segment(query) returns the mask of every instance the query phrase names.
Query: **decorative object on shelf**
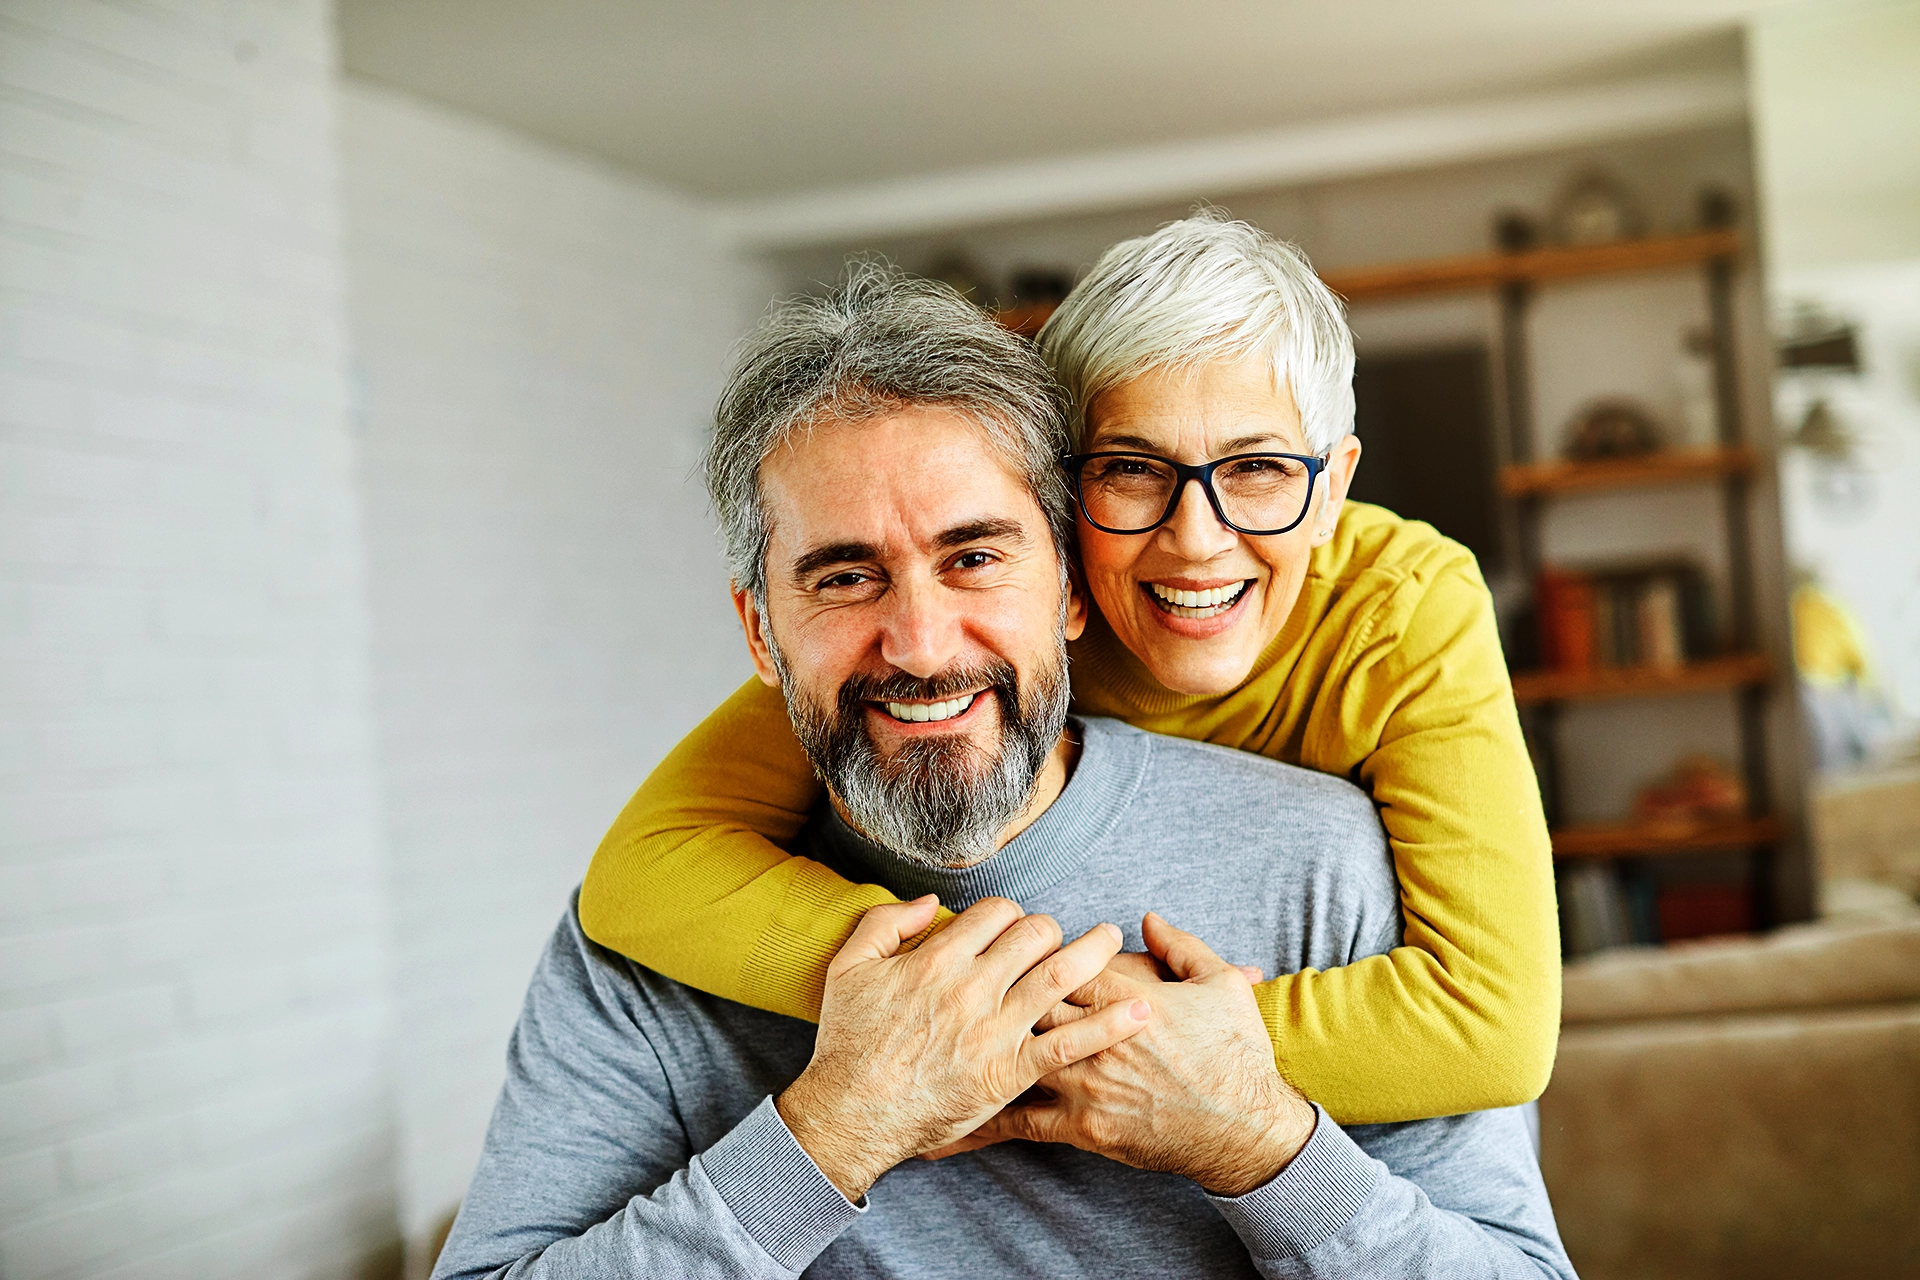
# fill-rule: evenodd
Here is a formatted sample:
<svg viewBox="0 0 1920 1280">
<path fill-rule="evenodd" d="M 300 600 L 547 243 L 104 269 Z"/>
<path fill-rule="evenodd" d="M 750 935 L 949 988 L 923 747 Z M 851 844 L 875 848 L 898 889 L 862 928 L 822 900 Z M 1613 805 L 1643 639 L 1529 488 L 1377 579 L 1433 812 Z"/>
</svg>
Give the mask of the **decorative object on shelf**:
<svg viewBox="0 0 1920 1280">
<path fill-rule="evenodd" d="M 1538 246 L 1540 237 L 1537 221 L 1525 211 L 1510 208 L 1498 211 L 1493 220 L 1493 238 L 1496 248 L 1503 253 L 1518 253 L 1532 250 Z"/>
<path fill-rule="evenodd" d="M 1621 397 L 1608 397 L 1591 402 L 1575 414 L 1564 429 L 1566 457 L 1577 460 L 1631 457 L 1654 453 L 1662 447 L 1662 432 L 1652 414 L 1637 402 Z"/>
<path fill-rule="evenodd" d="M 1605 171 L 1589 170 L 1579 175 L 1568 184 L 1555 204 L 1551 224 L 1557 243 L 1571 246 L 1593 246 L 1631 239 L 1644 234 L 1646 225 L 1634 199 L 1620 180 Z"/>
<path fill-rule="evenodd" d="M 1722 230 L 1732 228 L 1738 219 L 1738 200 L 1729 189 L 1718 185 L 1709 185 L 1701 189 L 1696 198 L 1696 211 L 1700 228 L 1704 230 Z"/>
<path fill-rule="evenodd" d="M 1747 790 L 1741 778 L 1723 764 L 1709 756 L 1696 754 L 1685 757 L 1677 763 L 1667 776 L 1643 788 L 1636 797 L 1635 818 L 1649 824 L 1691 825 L 1706 820 L 1738 818 L 1747 810 Z"/>
<path fill-rule="evenodd" d="M 995 291 L 988 282 L 987 276 L 971 256 L 958 249 L 949 249 L 936 258 L 922 274 L 926 278 L 944 283 L 977 306 L 991 308 Z"/>
</svg>

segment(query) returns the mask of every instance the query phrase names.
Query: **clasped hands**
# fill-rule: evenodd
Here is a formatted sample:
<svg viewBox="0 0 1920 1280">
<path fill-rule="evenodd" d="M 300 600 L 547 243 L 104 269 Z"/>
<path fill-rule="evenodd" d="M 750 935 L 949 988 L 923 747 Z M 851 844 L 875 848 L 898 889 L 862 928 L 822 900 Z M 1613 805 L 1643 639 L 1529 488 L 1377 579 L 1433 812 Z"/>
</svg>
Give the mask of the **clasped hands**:
<svg viewBox="0 0 1920 1280">
<path fill-rule="evenodd" d="M 930 897 L 870 910 L 828 968 L 816 1048 L 807 1069 L 775 1100 L 782 1118 L 822 1171 L 850 1199 L 859 1199 L 884 1172 L 912 1156 L 940 1157 L 1010 1139 L 1064 1143 L 1140 1168 L 1187 1176 L 1215 1195 L 1242 1195 L 1274 1177 L 1312 1137 L 1312 1107 L 1281 1079 L 1246 971 L 1223 961 L 1198 939 L 1149 914 L 1142 924 L 1148 955 L 1120 954 L 1121 933 L 1106 923 L 1063 945 L 1058 923 L 999 897 L 981 900 L 912 952 L 899 949 L 931 923 L 937 901 Z"/>
</svg>

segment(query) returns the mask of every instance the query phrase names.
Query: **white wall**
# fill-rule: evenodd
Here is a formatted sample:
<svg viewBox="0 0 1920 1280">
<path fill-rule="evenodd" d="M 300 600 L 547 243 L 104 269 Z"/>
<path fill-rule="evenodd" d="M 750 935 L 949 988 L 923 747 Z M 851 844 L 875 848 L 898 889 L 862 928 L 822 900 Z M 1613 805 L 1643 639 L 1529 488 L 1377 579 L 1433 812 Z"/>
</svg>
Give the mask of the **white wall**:
<svg viewBox="0 0 1920 1280">
<path fill-rule="evenodd" d="M 336 216 L 331 15 L 325 0 L 117 5 L 69 0 L 8 0 L 0 31 L 0 718 L 0 1273 L 9 1278 L 356 1276 L 394 1253 L 393 1148 L 386 1087 L 383 883 L 374 795 L 362 575 Z"/>
<path fill-rule="evenodd" d="M 766 287 L 713 248 L 695 206 L 662 190 L 473 120 L 351 82 L 343 90 L 344 185 L 371 562 L 378 720 L 393 880 L 404 1219 L 415 1238 L 463 1195 L 503 1071 L 505 1045 L 535 959 L 605 829 L 654 760 L 749 672 L 701 493 L 689 478 L 731 343 Z"/>
<path fill-rule="evenodd" d="M 1920 2 L 1803 5 L 1756 23 L 1750 38 L 1755 117 L 1774 309 L 1783 316 L 1797 305 L 1812 304 L 1858 325 L 1864 368 L 1858 376 L 1781 375 L 1780 425 L 1793 427 L 1813 395 L 1824 396 L 1860 444 L 1861 498 L 1837 502 L 1823 496 L 1819 463 L 1796 450 L 1787 456 L 1785 495 L 1790 553 L 1856 614 L 1865 629 L 1882 685 L 1911 729 L 1920 725 L 1920 505 L 1913 500 L 1920 491 L 1920 105 Z"/>
</svg>

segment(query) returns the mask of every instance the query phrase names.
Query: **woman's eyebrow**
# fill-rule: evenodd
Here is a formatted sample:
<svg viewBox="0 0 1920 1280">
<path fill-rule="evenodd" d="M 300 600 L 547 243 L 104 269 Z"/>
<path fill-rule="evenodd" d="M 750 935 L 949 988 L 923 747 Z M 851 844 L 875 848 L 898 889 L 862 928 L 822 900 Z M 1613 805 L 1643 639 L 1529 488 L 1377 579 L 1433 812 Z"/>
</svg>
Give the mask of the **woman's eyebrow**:
<svg viewBox="0 0 1920 1280">
<path fill-rule="evenodd" d="M 1285 451 L 1292 446 L 1280 433 L 1269 431 L 1232 438 L 1222 443 L 1219 456 L 1226 456 L 1238 453 L 1271 450 L 1271 446 L 1278 445 Z M 1100 450 L 1125 450 L 1157 454 L 1162 446 L 1145 438 L 1129 435 L 1115 435 L 1102 438 L 1099 444 Z"/>
</svg>

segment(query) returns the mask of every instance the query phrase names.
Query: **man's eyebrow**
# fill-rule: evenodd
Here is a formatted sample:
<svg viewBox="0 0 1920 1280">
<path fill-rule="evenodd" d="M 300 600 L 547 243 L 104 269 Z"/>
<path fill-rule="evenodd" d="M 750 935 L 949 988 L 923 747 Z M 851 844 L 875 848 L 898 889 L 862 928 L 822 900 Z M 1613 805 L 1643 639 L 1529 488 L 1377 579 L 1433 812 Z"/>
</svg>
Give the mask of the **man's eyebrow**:
<svg viewBox="0 0 1920 1280">
<path fill-rule="evenodd" d="M 936 549 L 949 550 L 965 544 L 984 541 L 1008 543 L 1024 546 L 1029 540 L 1025 527 L 1018 521 L 996 517 L 986 517 L 953 526 L 941 532 L 935 539 Z"/>
<path fill-rule="evenodd" d="M 879 550 L 871 544 L 859 542 L 843 542 L 820 546 L 807 552 L 794 561 L 790 569 L 791 577 L 797 581 L 808 578 L 824 569 L 838 565 L 879 559 Z"/>
<path fill-rule="evenodd" d="M 998 517 L 985 517 L 956 525 L 942 531 L 934 538 L 934 549 L 944 551 L 975 542 L 990 541 L 1025 546 L 1031 541 L 1025 528 L 1019 521 Z M 840 565 L 881 559 L 881 550 L 873 544 L 855 541 L 821 545 L 808 551 L 793 562 L 789 570 L 792 580 L 801 582 L 826 569 Z"/>
</svg>

